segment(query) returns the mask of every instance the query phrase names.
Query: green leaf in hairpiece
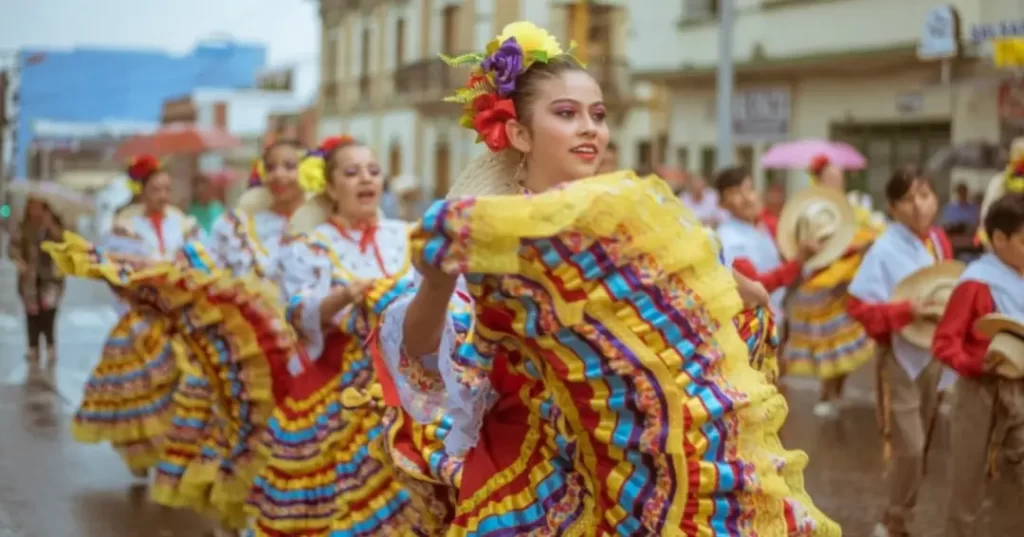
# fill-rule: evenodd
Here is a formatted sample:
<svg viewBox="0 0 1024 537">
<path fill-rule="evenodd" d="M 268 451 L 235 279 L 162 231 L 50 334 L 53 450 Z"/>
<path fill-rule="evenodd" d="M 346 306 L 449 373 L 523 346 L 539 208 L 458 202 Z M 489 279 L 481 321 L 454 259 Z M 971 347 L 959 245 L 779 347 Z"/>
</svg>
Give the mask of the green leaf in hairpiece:
<svg viewBox="0 0 1024 537">
<path fill-rule="evenodd" d="M 543 63 L 548 63 L 549 59 L 547 52 L 542 50 L 536 51 L 531 51 L 529 55 L 535 61 Z"/>
<path fill-rule="evenodd" d="M 446 64 L 452 67 L 459 67 L 472 66 L 478 64 L 483 61 L 484 55 L 477 53 L 469 53 L 453 57 L 442 54 L 438 55 Z"/>
</svg>

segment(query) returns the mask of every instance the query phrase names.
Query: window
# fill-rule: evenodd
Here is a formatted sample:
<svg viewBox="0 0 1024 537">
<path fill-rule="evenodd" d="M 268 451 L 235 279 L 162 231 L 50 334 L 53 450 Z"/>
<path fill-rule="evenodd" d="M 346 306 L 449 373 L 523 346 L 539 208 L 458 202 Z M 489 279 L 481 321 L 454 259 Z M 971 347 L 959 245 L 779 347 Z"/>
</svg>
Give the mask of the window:
<svg viewBox="0 0 1024 537">
<path fill-rule="evenodd" d="M 399 68 L 404 65 L 405 53 L 405 18 L 399 17 L 396 22 L 395 27 L 395 67 Z"/>
<path fill-rule="evenodd" d="M 370 56 L 372 40 L 372 34 L 370 28 L 364 28 L 362 32 L 361 53 L 361 61 L 360 68 L 362 76 L 368 76 L 370 73 Z"/>
<path fill-rule="evenodd" d="M 708 180 L 713 177 L 716 165 L 716 148 L 713 146 L 706 146 L 701 149 L 700 166 L 700 174 Z"/>
<path fill-rule="evenodd" d="M 455 5 L 450 5 L 443 8 L 442 23 L 442 32 L 443 46 L 442 51 L 445 55 L 452 56 L 457 55 L 457 35 L 459 6 Z"/>
<path fill-rule="evenodd" d="M 442 142 L 435 145 L 435 174 L 434 195 L 435 199 L 443 199 L 448 193 L 450 182 L 450 150 L 448 144 Z"/>
<path fill-rule="evenodd" d="M 860 151 L 868 162 L 864 170 L 848 171 L 846 175 L 848 189 L 855 189 L 872 195 L 875 206 L 884 206 L 884 187 L 893 170 L 904 165 L 923 166 L 931 155 L 951 143 L 951 128 L 948 122 L 911 122 L 907 123 L 845 123 L 832 125 L 830 138 L 848 143 Z M 934 177 L 936 191 L 943 195 L 949 191 L 949 173 Z"/>
<path fill-rule="evenodd" d="M 647 140 L 639 140 L 636 145 L 636 170 L 641 174 L 650 173 L 653 164 L 652 160 L 653 156 L 653 149 L 651 141 Z"/>
<path fill-rule="evenodd" d="M 684 21 L 699 21 L 717 19 L 719 10 L 718 5 L 719 0 L 683 0 L 683 17 Z"/>
<path fill-rule="evenodd" d="M 402 156 L 401 148 L 398 143 L 392 143 L 389 149 L 389 165 L 388 174 L 393 179 L 402 174 L 401 166 Z"/>
<path fill-rule="evenodd" d="M 689 171 L 689 151 L 687 147 L 678 147 L 675 152 L 676 165 L 680 170 L 685 171 Z"/>
<path fill-rule="evenodd" d="M 338 77 L 338 38 L 337 34 L 334 30 L 326 29 L 322 70 L 322 81 L 327 84 L 335 82 Z"/>
</svg>

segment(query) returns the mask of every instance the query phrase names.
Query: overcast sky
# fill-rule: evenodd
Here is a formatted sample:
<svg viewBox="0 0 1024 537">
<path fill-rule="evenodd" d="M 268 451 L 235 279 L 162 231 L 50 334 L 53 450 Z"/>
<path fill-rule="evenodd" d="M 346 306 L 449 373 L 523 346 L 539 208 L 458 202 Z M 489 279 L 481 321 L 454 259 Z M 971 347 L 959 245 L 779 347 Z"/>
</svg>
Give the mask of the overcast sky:
<svg viewBox="0 0 1024 537">
<path fill-rule="evenodd" d="M 23 48 L 44 47 L 105 46 L 158 49 L 186 53 L 199 40 L 213 38 L 232 38 L 243 41 L 263 43 L 267 46 L 271 65 L 296 64 L 300 67 L 299 79 L 300 91 L 310 91 L 315 84 L 319 43 L 316 0 L 0 0 L 0 55 Z"/>
</svg>

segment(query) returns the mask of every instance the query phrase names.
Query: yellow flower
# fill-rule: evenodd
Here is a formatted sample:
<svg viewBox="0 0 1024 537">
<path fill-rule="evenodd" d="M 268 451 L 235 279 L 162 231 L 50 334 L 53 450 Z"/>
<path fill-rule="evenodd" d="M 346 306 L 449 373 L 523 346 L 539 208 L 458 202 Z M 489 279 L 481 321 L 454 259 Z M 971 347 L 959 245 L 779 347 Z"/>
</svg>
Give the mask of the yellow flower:
<svg viewBox="0 0 1024 537">
<path fill-rule="evenodd" d="M 564 53 L 555 37 L 545 30 L 528 21 L 516 21 L 505 26 L 497 41 L 501 43 L 511 37 L 515 37 L 521 48 L 526 52 L 533 52 L 544 51 L 549 58 Z"/>
</svg>

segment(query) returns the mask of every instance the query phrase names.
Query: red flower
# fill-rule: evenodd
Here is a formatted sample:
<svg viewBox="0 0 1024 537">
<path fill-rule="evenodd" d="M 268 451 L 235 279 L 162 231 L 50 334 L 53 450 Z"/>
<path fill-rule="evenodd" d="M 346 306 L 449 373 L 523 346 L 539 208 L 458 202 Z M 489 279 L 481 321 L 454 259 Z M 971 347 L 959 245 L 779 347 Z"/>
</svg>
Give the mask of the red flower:
<svg viewBox="0 0 1024 537">
<path fill-rule="evenodd" d="M 490 150 L 497 152 L 509 147 L 509 141 L 505 127 L 506 123 L 517 118 L 514 105 L 511 99 L 501 98 L 494 94 L 485 94 L 474 99 L 472 105 L 475 114 L 473 118 L 473 126 Z"/>
<path fill-rule="evenodd" d="M 132 159 L 129 163 L 126 173 L 133 181 L 143 181 L 160 169 L 160 163 L 158 159 L 151 155 L 140 155 Z"/>
<path fill-rule="evenodd" d="M 487 76 L 483 74 L 471 74 L 467 83 L 467 88 L 472 88 L 480 83 L 489 83 Z"/>
<path fill-rule="evenodd" d="M 1013 168 L 1013 176 L 1018 177 L 1024 177 L 1024 160 L 1019 160 L 1021 161 L 1017 161 Z"/>
<path fill-rule="evenodd" d="M 352 136 L 346 135 L 342 135 L 340 136 L 330 137 L 323 140 L 320 145 L 320 150 L 326 154 L 340 146 L 347 145 L 355 142 L 355 140 Z"/>
<path fill-rule="evenodd" d="M 816 176 L 821 174 L 829 163 L 829 159 L 825 154 L 820 154 L 814 157 L 813 157 L 808 168 L 808 169 L 811 174 Z"/>
</svg>

